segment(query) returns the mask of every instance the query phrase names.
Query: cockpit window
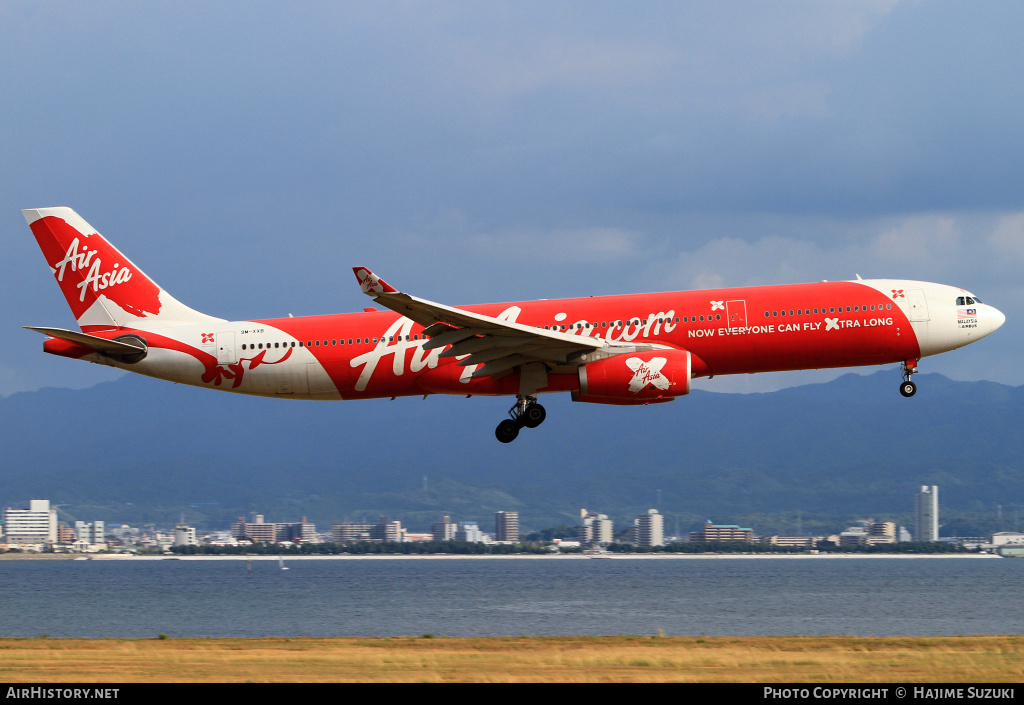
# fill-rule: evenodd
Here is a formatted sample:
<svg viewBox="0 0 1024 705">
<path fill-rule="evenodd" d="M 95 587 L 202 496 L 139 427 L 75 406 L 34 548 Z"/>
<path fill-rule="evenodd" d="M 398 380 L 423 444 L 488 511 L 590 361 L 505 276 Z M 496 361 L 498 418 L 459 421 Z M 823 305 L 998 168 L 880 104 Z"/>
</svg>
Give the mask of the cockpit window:
<svg viewBox="0 0 1024 705">
<path fill-rule="evenodd" d="M 983 302 L 975 296 L 968 296 L 966 297 L 957 297 L 956 304 L 959 305 L 967 305 L 980 304 Z"/>
</svg>

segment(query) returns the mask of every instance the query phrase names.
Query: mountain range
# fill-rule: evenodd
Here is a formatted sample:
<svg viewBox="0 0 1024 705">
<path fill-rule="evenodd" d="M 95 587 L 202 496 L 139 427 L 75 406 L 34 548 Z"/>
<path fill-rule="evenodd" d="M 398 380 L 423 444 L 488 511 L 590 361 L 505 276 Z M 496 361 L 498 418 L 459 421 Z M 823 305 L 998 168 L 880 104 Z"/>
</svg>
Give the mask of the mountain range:
<svg viewBox="0 0 1024 705">
<path fill-rule="evenodd" d="M 543 398 L 549 419 L 507 446 L 496 441 L 492 430 L 510 405 L 510 399 L 437 397 L 331 403 L 254 398 L 171 384 L 132 375 L 82 390 L 49 388 L 0 398 L 0 506 L 26 506 L 29 498 L 48 498 L 60 506 L 60 519 L 169 524 L 182 518 L 202 528 L 224 528 L 238 516 L 263 513 L 268 521 L 297 521 L 304 515 L 325 530 L 331 522 L 391 517 L 414 531 L 425 531 L 445 513 L 457 521 L 478 519 L 486 531 L 496 510 L 519 510 L 524 531 L 577 522 L 581 506 L 623 522 L 655 506 L 684 532 L 705 519 L 737 524 L 737 517 L 888 516 L 910 518 L 919 485 L 939 485 L 943 510 L 989 513 L 1018 507 L 1024 494 L 1024 435 L 1021 430 L 1024 389 L 991 382 L 958 382 L 936 374 L 917 375 L 918 394 L 909 400 L 898 395 L 899 372 L 891 369 L 868 375 L 846 374 L 832 381 L 758 394 L 725 394 L 698 390 L 671 403 L 631 408 L 571 403 L 565 394 Z"/>
</svg>

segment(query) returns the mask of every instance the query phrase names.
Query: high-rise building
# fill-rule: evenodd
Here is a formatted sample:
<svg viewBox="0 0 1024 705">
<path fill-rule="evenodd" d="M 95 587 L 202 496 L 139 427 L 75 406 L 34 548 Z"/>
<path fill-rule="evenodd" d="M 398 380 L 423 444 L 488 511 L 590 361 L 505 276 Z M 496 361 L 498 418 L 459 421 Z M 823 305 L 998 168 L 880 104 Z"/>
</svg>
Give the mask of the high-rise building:
<svg viewBox="0 0 1024 705">
<path fill-rule="evenodd" d="M 639 517 L 635 520 L 636 532 L 636 545 L 641 546 L 660 546 L 664 545 L 663 532 L 664 518 L 656 509 L 649 509 L 647 513 Z"/>
<path fill-rule="evenodd" d="M 247 523 L 243 517 L 239 517 L 237 521 L 232 524 L 232 536 L 237 539 L 248 539 L 255 543 L 277 543 L 277 525 L 270 523 L 264 523 L 264 515 L 256 515 L 256 519 L 255 523 Z"/>
<path fill-rule="evenodd" d="M 454 540 L 457 529 L 457 524 L 451 520 L 450 516 L 444 515 L 441 522 L 435 523 L 432 526 L 433 541 L 445 541 Z"/>
<path fill-rule="evenodd" d="M 591 513 L 584 508 L 580 510 L 581 518 L 581 524 L 579 532 L 579 541 L 584 545 L 602 544 L 607 545 L 614 542 L 613 531 L 613 523 L 607 515 Z"/>
<path fill-rule="evenodd" d="M 78 541 L 90 544 L 98 544 L 106 542 L 105 535 L 105 523 L 102 521 L 87 522 L 81 521 L 75 521 L 75 532 Z"/>
<path fill-rule="evenodd" d="M 937 486 L 922 486 L 916 497 L 916 533 L 915 540 L 920 541 L 937 541 L 939 537 L 939 528 L 938 519 L 939 511 Z"/>
<path fill-rule="evenodd" d="M 4 510 L 4 533 L 7 543 L 18 544 L 54 543 L 57 539 L 57 513 L 55 508 L 51 508 L 49 500 L 31 500 L 29 509 L 14 509 L 8 508 Z"/>
<path fill-rule="evenodd" d="M 382 516 L 379 522 L 371 526 L 370 535 L 371 540 L 385 542 L 398 542 L 402 540 L 402 535 L 401 522 L 397 520 L 393 521 L 389 521 L 387 517 Z"/>
<path fill-rule="evenodd" d="M 173 545 L 178 546 L 197 545 L 198 543 L 195 528 L 183 523 L 180 523 L 175 525 Z"/>
<path fill-rule="evenodd" d="M 278 541 L 285 541 L 311 543 L 316 541 L 316 533 L 315 524 L 308 522 L 305 516 L 297 523 L 276 523 L 276 535 Z"/>
<path fill-rule="evenodd" d="M 511 542 L 515 543 L 519 541 L 519 519 L 518 512 L 497 511 L 495 515 L 495 540 Z"/>
</svg>

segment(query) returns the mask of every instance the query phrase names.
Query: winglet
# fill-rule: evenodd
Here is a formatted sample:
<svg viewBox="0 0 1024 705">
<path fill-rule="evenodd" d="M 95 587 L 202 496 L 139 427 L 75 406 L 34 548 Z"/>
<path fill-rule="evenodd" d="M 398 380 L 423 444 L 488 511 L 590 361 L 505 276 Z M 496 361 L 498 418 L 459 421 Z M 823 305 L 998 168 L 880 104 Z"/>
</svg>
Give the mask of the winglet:
<svg viewBox="0 0 1024 705">
<path fill-rule="evenodd" d="M 370 296 L 375 296 L 387 293 L 399 293 L 398 291 L 368 269 L 364 267 L 352 267 L 363 292 Z"/>
</svg>

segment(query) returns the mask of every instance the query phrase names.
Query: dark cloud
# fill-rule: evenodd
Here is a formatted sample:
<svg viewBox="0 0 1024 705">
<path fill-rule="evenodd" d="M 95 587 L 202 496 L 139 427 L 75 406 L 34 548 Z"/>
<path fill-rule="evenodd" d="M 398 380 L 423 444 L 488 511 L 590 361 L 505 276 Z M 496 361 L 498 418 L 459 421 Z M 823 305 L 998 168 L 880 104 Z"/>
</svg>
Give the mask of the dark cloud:
<svg viewBox="0 0 1024 705">
<path fill-rule="evenodd" d="M 881 2 L 784 4 L 454 3 L 406 4 L 268 3 L 6 3 L 0 11 L 6 34 L 0 50 L 0 132 L 5 158 L 0 177 L 0 204 L 11 247 L 0 292 L 19 303 L 0 315 L 3 326 L 70 323 L 18 213 L 24 207 L 72 205 L 180 299 L 219 315 L 237 318 L 357 310 L 363 304 L 346 273 L 353 262 L 367 264 L 426 296 L 458 303 L 690 286 L 697 278 L 690 267 L 653 266 L 719 252 L 713 275 L 725 279 L 834 279 L 865 263 L 883 269 L 888 255 L 865 249 L 895 230 L 928 237 L 947 218 L 959 237 L 951 264 L 898 241 L 888 261 L 919 278 L 987 279 L 996 290 L 1014 292 L 1015 273 L 959 256 L 1024 207 L 1024 138 L 1018 128 L 1024 83 L 1018 37 L 1024 6 Z M 13 332 L 0 392 L 89 378 L 79 365 L 40 356 L 34 336 Z M 994 379 L 1023 382 L 1008 358 L 983 370 Z M 1011 322 L 999 334 L 1009 350 L 1021 335 Z"/>
</svg>

